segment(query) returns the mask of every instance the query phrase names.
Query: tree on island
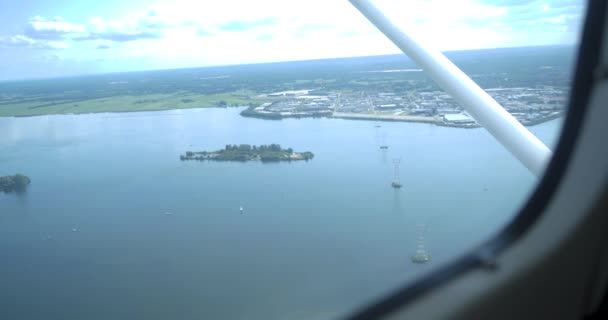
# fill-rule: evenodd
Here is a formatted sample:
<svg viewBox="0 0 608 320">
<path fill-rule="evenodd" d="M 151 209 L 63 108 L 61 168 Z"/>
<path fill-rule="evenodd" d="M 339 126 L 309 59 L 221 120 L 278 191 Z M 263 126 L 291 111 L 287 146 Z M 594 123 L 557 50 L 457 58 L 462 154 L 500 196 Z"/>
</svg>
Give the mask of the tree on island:
<svg viewBox="0 0 608 320">
<path fill-rule="evenodd" d="M 315 155 L 311 152 L 304 152 L 302 153 L 301 153 L 304 159 L 305 160 L 307 161 L 313 158 L 314 156 Z"/>
<path fill-rule="evenodd" d="M 13 192 L 17 192 L 19 193 L 24 192 L 31 181 L 27 176 L 20 174 L 16 174 L 12 176 L 6 176 L 0 177 L 0 191 L 7 193 Z"/>
</svg>

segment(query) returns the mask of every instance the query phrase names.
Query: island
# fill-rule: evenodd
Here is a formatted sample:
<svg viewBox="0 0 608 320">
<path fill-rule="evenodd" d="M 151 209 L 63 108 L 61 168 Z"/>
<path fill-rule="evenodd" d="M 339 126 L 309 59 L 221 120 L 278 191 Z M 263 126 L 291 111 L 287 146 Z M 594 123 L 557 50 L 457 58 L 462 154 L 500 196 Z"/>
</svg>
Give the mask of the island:
<svg viewBox="0 0 608 320">
<path fill-rule="evenodd" d="M 184 161 L 189 160 L 196 160 L 201 161 L 205 160 L 220 161 L 239 161 L 243 162 L 248 161 L 276 162 L 281 161 L 296 161 L 303 160 L 308 161 L 314 157 L 313 152 L 294 152 L 292 148 L 283 149 L 279 144 L 262 145 L 258 146 L 246 144 L 234 145 L 227 144 L 224 149 L 213 151 L 202 151 L 198 152 L 188 151 L 184 154 L 180 156 L 180 160 Z"/>
<path fill-rule="evenodd" d="M 24 175 L 20 174 L 16 174 L 12 176 L 0 176 L 0 192 L 8 193 L 15 192 L 24 192 L 27 187 L 31 182 L 30 178 Z"/>
</svg>

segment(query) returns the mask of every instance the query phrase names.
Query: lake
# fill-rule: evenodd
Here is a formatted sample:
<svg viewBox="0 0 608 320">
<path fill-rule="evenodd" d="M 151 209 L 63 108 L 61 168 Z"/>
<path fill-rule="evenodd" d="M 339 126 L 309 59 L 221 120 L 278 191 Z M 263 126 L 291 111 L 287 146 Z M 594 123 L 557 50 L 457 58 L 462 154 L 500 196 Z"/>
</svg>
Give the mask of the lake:
<svg viewBox="0 0 608 320">
<path fill-rule="evenodd" d="M 428 272 L 487 239 L 514 216 L 538 180 L 483 129 L 448 128 L 426 124 L 325 119 L 290 119 L 274 121 L 240 117 L 238 108 L 215 108 L 133 113 L 41 116 L 28 118 L 0 118 L 0 175 L 26 173 L 33 181 L 25 194 L 0 194 L 0 305 L 0 319 L 326 319 L 340 316 Z M 178 156 L 186 151 L 218 150 L 229 144 L 277 144 L 299 151 L 313 151 L 314 160 L 286 163 L 180 161 Z M 416 248 L 418 224 L 426 224 L 425 244 L 434 260 L 424 265 L 413 264 L 410 259 Z M 555 120 L 529 128 L 542 140 L 553 146 L 563 120 Z M 395 159 L 400 159 L 399 175 L 404 188 L 391 189 Z M 387 151 L 378 147 L 386 142 Z"/>
</svg>

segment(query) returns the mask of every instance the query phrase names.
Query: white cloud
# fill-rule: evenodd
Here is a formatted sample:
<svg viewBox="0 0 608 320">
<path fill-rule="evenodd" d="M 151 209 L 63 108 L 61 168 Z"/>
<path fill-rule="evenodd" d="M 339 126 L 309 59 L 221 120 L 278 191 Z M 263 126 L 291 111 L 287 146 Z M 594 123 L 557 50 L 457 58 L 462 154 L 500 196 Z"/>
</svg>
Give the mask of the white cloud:
<svg viewBox="0 0 608 320">
<path fill-rule="evenodd" d="M 144 41 L 130 41 L 112 50 L 118 55 L 148 62 L 154 68 L 165 68 L 325 58 L 332 57 L 397 53 L 401 52 L 372 25 L 348 1 L 330 1 L 320 0 L 298 1 L 271 0 L 249 1 L 225 0 L 212 3 L 190 0 L 174 0 L 169 4 L 155 6 L 153 15 L 145 14 L 123 17 L 121 21 L 130 21 L 135 26 L 147 25 L 159 28 L 162 32 L 163 38 Z M 538 31 L 539 39 L 519 28 L 515 28 L 509 20 L 509 8 L 482 4 L 476 0 L 449 1 L 391 0 L 376 0 L 377 5 L 397 24 L 409 30 L 424 42 L 442 50 L 447 50 L 562 43 L 564 39 L 558 28 Z M 95 19 L 91 22 L 102 27 L 108 23 L 101 19 Z M 230 21 L 233 26 L 232 30 L 221 30 Z M 269 21 L 271 17 L 273 23 L 251 24 L 256 21 Z M 538 6 L 538 11 L 542 14 L 542 6 Z"/>
<path fill-rule="evenodd" d="M 91 40 L 100 39 L 120 42 L 133 41 L 143 39 L 158 39 L 163 37 L 163 29 L 177 26 L 165 21 L 154 11 L 150 11 L 145 14 L 122 20 L 106 20 L 100 17 L 93 17 L 89 19 L 90 24 L 89 28 L 89 32 L 86 36 L 77 38 L 76 40 Z"/>
<path fill-rule="evenodd" d="M 561 24 L 565 23 L 566 19 L 566 14 L 561 14 L 561 15 L 553 17 L 551 17 L 541 18 L 541 21 L 546 22 L 553 24 Z"/>
<path fill-rule="evenodd" d="M 10 37 L 0 38 L 0 44 L 7 46 L 16 47 L 26 47 L 31 46 L 36 43 L 36 41 L 32 39 L 22 35 L 16 35 Z"/>
<path fill-rule="evenodd" d="M 71 47 L 67 43 L 59 41 L 53 41 L 39 40 L 33 39 L 23 35 L 14 35 L 16 36 L 4 37 L 0 37 L 0 46 L 7 48 L 14 48 L 21 47 L 25 48 L 46 49 L 65 49 Z"/>
<path fill-rule="evenodd" d="M 65 49 L 70 48 L 70 46 L 67 42 L 57 41 L 49 41 L 39 42 L 41 41 L 37 42 L 43 47 L 41 48 L 56 49 Z"/>
<path fill-rule="evenodd" d="M 25 31 L 27 36 L 36 39 L 60 39 L 66 35 L 86 32 L 86 28 L 84 26 L 71 23 L 66 21 L 63 17 L 59 16 L 49 19 L 40 16 L 36 16 L 29 21 Z"/>
</svg>

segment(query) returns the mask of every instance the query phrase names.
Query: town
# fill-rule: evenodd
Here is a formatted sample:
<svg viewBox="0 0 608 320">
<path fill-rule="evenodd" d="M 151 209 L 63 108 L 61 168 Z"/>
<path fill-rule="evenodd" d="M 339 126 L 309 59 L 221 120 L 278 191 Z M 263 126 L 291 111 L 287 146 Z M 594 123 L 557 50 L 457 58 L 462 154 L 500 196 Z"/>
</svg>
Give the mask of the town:
<svg viewBox="0 0 608 320">
<path fill-rule="evenodd" d="M 455 101 L 447 93 L 440 91 L 430 91 L 418 92 L 414 90 L 399 94 L 391 92 L 330 92 L 319 89 L 305 89 L 276 92 L 261 95 L 257 97 L 273 101 L 264 103 L 259 106 L 253 106 L 244 111 L 241 115 L 271 119 L 278 119 L 294 117 L 331 117 L 349 119 L 358 119 L 396 121 L 421 122 L 431 123 L 439 125 L 469 128 L 479 127 L 478 123 Z M 486 90 L 493 98 L 524 125 L 532 125 L 544 122 L 561 116 L 565 108 L 569 91 L 566 87 L 546 86 L 530 88 L 523 87 L 511 88 L 491 88 Z"/>
</svg>

